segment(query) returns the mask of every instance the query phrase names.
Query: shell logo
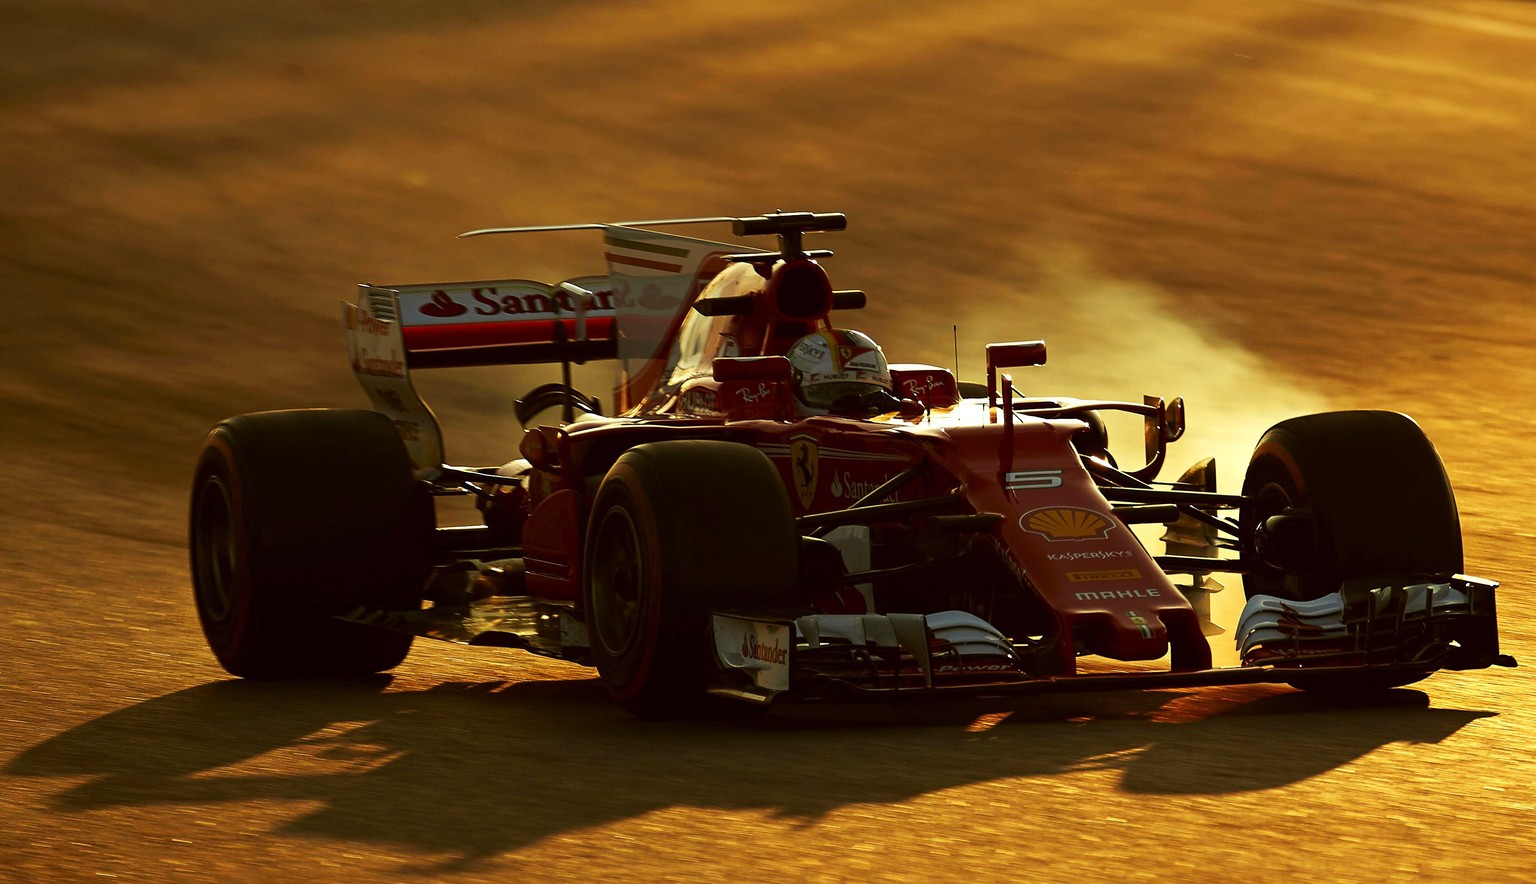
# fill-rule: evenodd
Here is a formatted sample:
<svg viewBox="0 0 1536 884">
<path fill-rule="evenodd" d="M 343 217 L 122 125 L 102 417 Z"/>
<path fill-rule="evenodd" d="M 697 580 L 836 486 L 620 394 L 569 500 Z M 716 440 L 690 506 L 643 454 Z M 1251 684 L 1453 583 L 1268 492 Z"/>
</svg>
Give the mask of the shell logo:
<svg viewBox="0 0 1536 884">
<path fill-rule="evenodd" d="M 1105 539 L 1113 526 L 1110 520 L 1091 510 L 1073 507 L 1047 507 L 1028 512 L 1020 517 L 1020 526 L 1023 530 L 1043 536 L 1052 541 L 1079 541 L 1093 539 Z"/>
</svg>

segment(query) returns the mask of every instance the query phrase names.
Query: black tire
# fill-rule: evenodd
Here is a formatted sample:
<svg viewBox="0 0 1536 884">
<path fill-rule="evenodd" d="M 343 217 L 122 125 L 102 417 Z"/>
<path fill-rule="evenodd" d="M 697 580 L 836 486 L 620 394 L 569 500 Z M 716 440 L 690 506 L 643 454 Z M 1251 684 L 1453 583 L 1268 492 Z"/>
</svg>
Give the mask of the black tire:
<svg viewBox="0 0 1536 884">
<path fill-rule="evenodd" d="M 593 660 L 608 691 L 627 711 L 644 718 L 678 718 L 699 712 L 713 667 L 708 612 L 713 607 L 784 606 L 798 582 L 799 536 L 781 476 L 765 455 L 748 445 L 708 440 L 680 440 L 639 445 L 619 457 L 598 489 L 587 530 L 583 567 L 584 608 Z"/>
<path fill-rule="evenodd" d="M 393 668 L 407 656 L 413 637 L 334 619 L 358 607 L 394 611 L 420 608 L 422 587 L 430 564 L 428 548 L 434 519 L 430 497 L 417 485 L 404 447 L 390 419 L 369 410 L 315 410 L 269 411 L 221 421 L 208 436 L 198 462 L 191 498 L 189 545 L 195 601 L 206 640 L 221 665 L 233 675 L 250 678 L 368 674 Z"/>
<path fill-rule="evenodd" d="M 1310 515 L 1315 525 L 1316 552 L 1313 565 L 1290 570 L 1272 567 L 1244 575 L 1245 593 L 1304 600 L 1338 591 L 1344 581 L 1356 578 L 1449 575 L 1463 570 L 1463 555 L 1459 519 L 1452 489 L 1436 450 L 1417 424 L 1404 414 L 1381 411 L 1345 411 L 1296 417 L 1275 425 L 1262 436 L 1247 470 L 1242 494 L 1256 501 L 1239 512 L 1245 559 L 1260 560 L 1254 536 L 1265 520 L 1291 509 Z M 1322 679 L 1299 677 L 1291 682 L 1295 687 L 1338 693 L 1383 689 L 1411 683 L 1425 677 L 1428 673 L 1361 673 L 1359 677 Z"/>
</svg>

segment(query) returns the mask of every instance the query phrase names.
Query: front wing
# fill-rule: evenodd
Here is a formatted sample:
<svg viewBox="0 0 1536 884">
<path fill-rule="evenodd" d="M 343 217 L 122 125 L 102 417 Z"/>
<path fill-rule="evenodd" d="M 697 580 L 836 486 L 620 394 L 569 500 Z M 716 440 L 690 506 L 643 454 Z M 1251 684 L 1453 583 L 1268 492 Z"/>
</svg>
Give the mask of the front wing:
<svg viewBox="0 0 1536 884">
<path fill-rule="evenodd" d="M 1370 674 L 1372 679 L 1515 664 L 1514 659 L 1499 653 L 1493 582 L 1459 574 L 1446 582 L 1346 586 L 1339 592 L 1306 603 L 1256 595 L 1248 604 L 1235 638 L 1244 663 L 1237 667 L 1181 671 L 1130 671 L 1041 675 L 1040 662 L 1055 656 L 1030 640 L 1012 641 L 982 619 L 958 610 L 930 614 L 763 616 L 737 612 L 716 612 L 711 620 L 715 658 L 721 673 L 710 693 L 764 705 L 781 698 L 812 699 L 827 697 L 880 698 L 1180 687 L 1293 681 L 1302 676 L 1312 684 Z"/>
</svg>

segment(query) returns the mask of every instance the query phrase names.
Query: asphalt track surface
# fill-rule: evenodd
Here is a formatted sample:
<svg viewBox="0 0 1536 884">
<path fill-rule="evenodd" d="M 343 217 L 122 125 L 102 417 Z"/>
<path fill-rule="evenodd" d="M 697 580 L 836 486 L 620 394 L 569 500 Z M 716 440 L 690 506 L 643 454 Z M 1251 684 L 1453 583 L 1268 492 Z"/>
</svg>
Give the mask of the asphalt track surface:
<svg viewBox="0 0 1536 884">
<path fill-rule="evenodd" d="M 390 681 L 267 685 L 228 680 L 204 648 L 192 611 L 184 552 L 185 491 L 200 438 L 221 416 L 269 408 L 363 403 L 346 366 L 336 303 L 356 284 L 601 272 L 589 234 L 454 241 L 455 232 L 485 226 L 806 209 L 849 213 L 850 231 L 827 239 L 835 283 L 872 293 L 860 322 L 896 360 L 950 363 L 955 326 L 963 374 L 975 376 L 986 340 L 1046 337 L 1052 362 L 1021 380 L 1030 389 L 1085 395 L 1185 394 L 1194 430 L 1173 451 L 1178 466 L 1215 451 L 1229 488 L 1258 434 L 1277 418 L 1336 407 L 1408 410 L 1435 439 L 1459 494 L 1470 572 L 1501 580 L 1505 650 L 1532 661 L 1536 366 L 1536 5 L 1514 2 L 930 2 L 884 3 L 314 2 L 3 2 L 0 9 L 0 877 L 16 880 L 633 880 L 1530 880 L 1536 815 L 1536 721 L 1528 669 L 1442 675 L 1368 703 L 1337 705 L 1271 686 L 1041 698 L 1005 708 L 833 713 L 741 723 L 641 724 L 611 705 L 588 671 L 519 654 L 422 643 Z M 445 416 L 454 461 L 498 462 L 515 446 L 508 401 L 543 375 L 482 369 L 428 377 L 425 394 Z"/>
</svg>

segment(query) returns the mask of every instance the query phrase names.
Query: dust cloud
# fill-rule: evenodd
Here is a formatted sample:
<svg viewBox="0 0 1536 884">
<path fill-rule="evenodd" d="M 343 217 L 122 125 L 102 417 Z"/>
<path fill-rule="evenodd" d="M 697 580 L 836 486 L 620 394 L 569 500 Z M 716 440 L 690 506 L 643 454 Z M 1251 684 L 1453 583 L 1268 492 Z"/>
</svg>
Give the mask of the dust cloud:
<svg viewBox="0 0 1536 884">
<path fill-rule="evenodd" d="M 1189 417 L 1187 435 L 1171 447 L 1163 478 L 1175 478 L 1186 467 L 1207 456 L 1217 457 L 1220 488 L 1237 491 L 1254 444 L 1265 429 L 1286 417 L 1338 408 L 1323 396 L 1229 340 L 1225 340 L 1169 294 L 1146 282 L 1116 278 L 1100 269 L 1087 250 L 1072 243 L 1051 243 L 1021 249 L 1008 270 L 986 279 L 970 281 L 947 316 L 920 322 L 911 317 L 881 339 L 893 361 L 903 361 L 903 352 L 920 353 L 935 364 L 950 365 L 955 358 L 947 346 L 950 328 L 935 336 L 937 322 L 958 326 L 960 377 L 967 380 L 985 379 L 984 346 L 989 341 L 1044 339 L 1050 349 L 1047 365 L 1010 370 L 1017 388 L 1028 394 L 1141 401 L 1143 394 L 1185 398 Z M 1111 418 L 1112 450 L 1127 464 L 1141 455 L 1139 419 L 1128 417 L 1120 423 Z"/>
<path fill-rule="evenodd" d="M 1267 428 L 1287 417 L 1336 409 L 1338 405 L 1213 330 L 1174 296 L 1142 281 L 1118 278 L 1100 268 L 1088 250 L 1068 241 L 1022 248 L 1008 269 L 992 277 L 968 282 L 944 324 L 958 326 L 960 376 L 967 380 L 985 378 L 984 345 L 990 341 L 1045 339 L 1050 350 L 1046 366 L 1011 369 L 1016 387 L 1028 395 L 1140 401 L 1144 394 L 1185 398 L 1188 416 L 1186 436 L 1172 445 L 1160 479 L 1175 479 L 1189 466 L 1208 456 L 1216 458 L 1219 491 L 1238 492 L 1254 445 Z M 920 352 L 934 364 L 951 365 L 955 356 L 932 344 L 937 321 L 905 317 L 896 330 L 880 339 L 897 362 L 903 352 Z M 1144 464 L 1140 418 L 1107 414 L 1113 453 L 1124 467 Z M 1225 589 L 1212 596 L 1213 621 L 1230 629 L 1245 601 L 1239 576 L 1214 575 Z M 1217 666 L 1236 665 L 1238 656 L 1226 636 L 1212 638 L 1213 659 Z M 1135 531 L 1150 552 L 1162 553 L 1161 526 L 1142 526 Z"/>
</svg>

